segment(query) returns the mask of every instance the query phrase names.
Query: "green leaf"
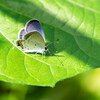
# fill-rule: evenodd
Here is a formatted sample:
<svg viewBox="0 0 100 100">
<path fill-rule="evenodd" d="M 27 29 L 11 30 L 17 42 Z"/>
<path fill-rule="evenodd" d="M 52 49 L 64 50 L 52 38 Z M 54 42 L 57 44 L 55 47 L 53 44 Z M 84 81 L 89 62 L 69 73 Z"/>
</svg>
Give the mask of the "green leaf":
<svg viewBox="0 0 100 100">
<path fill-rule="evenodd" d="M 90 69 L 96 68 L 100 66 L 100 30 L 99 32 L 100 24 L 100 6 L 99 8 L 100 1 L 98 0 L 92 1 L 94 0 L 89 0 L 85 2 L 83 1 L 85 0 L 63 0 L 9 0 L 0 0 L 0 55 L 0 79 L 5 81 L 26 84 L 33 85 L 50 86 L 54 86 L 57 81 L 74 76 L 82 72 L 86 71 Z M 52 54 L 52 55 L 48 54 L 48 53 L 44 56 L 37 54 L 30 54 L 24 53 L 15 46 L 15 41 L 18 37 L 18 32 L 20 28 L 24 27 L 26 22 L 31 19 L 39 19 L 39 20 L 42 25 L 45 35 L 47 44 L 52 43 L 52 44 L 48 46 L 49 50 Z"/>
</svg>

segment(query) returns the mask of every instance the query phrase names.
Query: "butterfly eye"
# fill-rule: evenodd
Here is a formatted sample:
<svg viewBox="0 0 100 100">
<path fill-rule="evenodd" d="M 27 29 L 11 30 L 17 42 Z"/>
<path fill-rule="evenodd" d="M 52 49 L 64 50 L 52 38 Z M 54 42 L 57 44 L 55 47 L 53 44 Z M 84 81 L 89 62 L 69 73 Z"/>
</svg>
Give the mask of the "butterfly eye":
<svg viewBox="0 0 100 100">
<path fill-rule="evenodd" d="M 46 48 L 45 46 L 45 50 L 48 50 L 47 46 Z"/>
</svg>

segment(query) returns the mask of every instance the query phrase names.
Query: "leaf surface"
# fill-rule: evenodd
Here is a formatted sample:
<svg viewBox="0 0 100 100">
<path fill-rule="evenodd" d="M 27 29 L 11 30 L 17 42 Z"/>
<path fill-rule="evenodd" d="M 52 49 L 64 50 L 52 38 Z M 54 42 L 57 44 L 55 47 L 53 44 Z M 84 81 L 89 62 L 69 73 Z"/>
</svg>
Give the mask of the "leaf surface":
<svg viewBox="0 0 100 100">
<path fill-rule="evenodd" d="M 98 0 L 92 1 L 94 0 L 89 0 L 85 2 L 83 1 L 85 0 L 64 0 L 66 1 L 58 0 L 0 0 L 0 55 L 0 79 L 5 81 L 25 84 L 47 86 L 54 86 L 57 81 L 74 76 L 80 73 L 90 69 L 96 68 L 100 66 L 100 30 L 99 32 L 100 24 L 100 6 L 99 8 L 100 1 Z M 48 52 L 45 57 L 44 56 L 37 54 L 30 54 L 24 53 L 15 46 L 15 41 L 18 37 L 18 32 L 20 28 L 24 27 L 26 22 L 31 19 L 39 19 L 45 34 L 47 44 L 51 43 L 53 43 L 48 46 L 49 50 L 52 54 L 51 56 Z"/>
</svg>

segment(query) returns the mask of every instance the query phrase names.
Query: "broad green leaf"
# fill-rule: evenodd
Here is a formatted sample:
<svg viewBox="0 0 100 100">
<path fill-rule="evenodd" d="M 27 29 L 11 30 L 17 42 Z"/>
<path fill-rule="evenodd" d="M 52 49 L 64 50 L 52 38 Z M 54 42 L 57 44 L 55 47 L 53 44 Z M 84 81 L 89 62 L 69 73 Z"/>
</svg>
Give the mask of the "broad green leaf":
<svg viewBox="0 0 100 100">
<path fill-rule="evenodd" d="M 5 81 L 18 83 L 34 85 L 49 86 L 54 86 L 57 81 L 74 76 L 80 73 L 90 69 L 96 68 L 100 66 L 100 30 L 99 32 L 100 24 L 100 6 L 99 8 L 100 1 L 98 0 L 92 1 L 94 0 L 89 0 L 84 2 L 84 0 L 50 0 L 0 0 L 0 55 L 0 79 Z M 18 32 L 20 28 L 24 27 L 26 22 L 31 19 L 39 19 L 39 20 L 42 25 L 45 35 L 47 44 L 51 43 L 53 43 L 48 46 L 49 50 L 52 54 L 51 56 L 48 52 L 45 56 L 44 56 L 37 54 L 30 54 L 24 53 L 15 46 L 15 41 L 18 37 Z"/>
</svg>

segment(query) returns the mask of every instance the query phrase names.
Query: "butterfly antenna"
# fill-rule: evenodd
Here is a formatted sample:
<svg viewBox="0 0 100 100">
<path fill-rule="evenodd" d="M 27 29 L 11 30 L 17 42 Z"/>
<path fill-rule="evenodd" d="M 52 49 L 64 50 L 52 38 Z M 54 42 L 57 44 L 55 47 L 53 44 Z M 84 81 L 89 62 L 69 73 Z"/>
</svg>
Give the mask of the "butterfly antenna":
<svg viewBox="0 0 100 100">
<path fill-rule="evenodd" d="M 47 46 L 47 47 L 52 44 L 55 43 L 59 42 L 57 41 L 53 41 L 55 42 L 52 42 L 45 46 Z"/>
<path fill-rule="evenodd" d="M 45 51 L 46 49 L 51 56 L 52 56 L 52 54 L 48 49 L 47 47 L 52 44 L 55 43 L 59 42 L 58 41 L 58 40 L 55 41 L 50 43 L 45 47 Z"/>
</svg>

